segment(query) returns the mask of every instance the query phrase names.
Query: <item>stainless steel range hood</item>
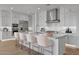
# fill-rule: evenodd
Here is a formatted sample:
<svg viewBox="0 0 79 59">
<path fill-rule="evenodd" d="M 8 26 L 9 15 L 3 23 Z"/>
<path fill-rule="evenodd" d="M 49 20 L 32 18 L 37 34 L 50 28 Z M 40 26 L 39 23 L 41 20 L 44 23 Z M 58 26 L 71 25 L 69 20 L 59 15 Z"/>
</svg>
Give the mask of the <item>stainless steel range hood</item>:
<svg viewBox="0 0 79 59">
<path fill-rule="evenodd" d="M 57 19 L 58 20 L 48 20 L 45 22 L 50 23 L 59 23 L 61 21 Z"/>
<path fill-rule="evenodd" d="M 60 22 L 60 11 L 59 13 L 60 9 L 56 8 L 53 9 L 47 11 L 47 21 L 45 22 L 50 23 L 56 23 Z"/>
</svg>

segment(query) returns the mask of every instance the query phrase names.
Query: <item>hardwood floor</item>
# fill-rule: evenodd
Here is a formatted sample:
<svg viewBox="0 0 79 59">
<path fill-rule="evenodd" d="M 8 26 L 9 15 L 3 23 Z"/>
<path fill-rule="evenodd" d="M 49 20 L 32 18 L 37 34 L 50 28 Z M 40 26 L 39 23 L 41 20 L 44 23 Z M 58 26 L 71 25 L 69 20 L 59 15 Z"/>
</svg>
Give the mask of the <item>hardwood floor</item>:
<svg viewBox="0 0 79 59">
<path fill-rule="evenodd" d="M 66 45 L 65 46 L 65 54 L 63 55 L 79 55 L 79 48 Z"/>
<path fill-rule="evenodd" d="M 6 41 L 0 42 L 0 55 L 28 55 L 30 54 L 26 51 L 22 50 L 16 46 L 16 40 L 9 40 L 11 41 Z"/>
<path fill-rule="evenodd" d="M 10 41 L 6 41 L 0 42 L 0 55 L 33 55 L 29 53 L 28 50 L 22 50 L 18 47 L 16 45 L 16 40 L 8 40 Z M 68 46 L 66 44 L 65 48 L 65 52 L 64 55 L 79 55 L 79 48 Z"/>
</svg>

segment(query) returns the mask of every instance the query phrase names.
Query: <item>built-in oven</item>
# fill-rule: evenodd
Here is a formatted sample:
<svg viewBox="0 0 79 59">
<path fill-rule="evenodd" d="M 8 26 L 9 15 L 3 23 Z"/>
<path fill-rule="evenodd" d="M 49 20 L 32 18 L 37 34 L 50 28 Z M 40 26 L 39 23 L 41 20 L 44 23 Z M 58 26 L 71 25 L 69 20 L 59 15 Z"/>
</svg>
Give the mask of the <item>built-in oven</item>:
<svg viewBox="0 0 79 59">
<path fill-rule="evenodd" d="M 14 35 L 14 32 L 18 32 L 18 24 L 12 24 L 12 35 Z"/>
</svg>

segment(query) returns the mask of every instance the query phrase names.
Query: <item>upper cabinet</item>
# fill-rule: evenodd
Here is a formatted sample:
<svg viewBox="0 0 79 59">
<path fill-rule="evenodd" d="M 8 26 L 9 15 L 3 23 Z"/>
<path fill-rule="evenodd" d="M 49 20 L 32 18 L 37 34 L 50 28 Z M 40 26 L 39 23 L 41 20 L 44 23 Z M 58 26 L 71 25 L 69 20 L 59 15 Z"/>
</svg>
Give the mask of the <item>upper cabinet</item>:
<svg viewBox="0 0 79 59">
<path fill-rule="evenodd" d="M 1 13 L 2 25 L 3 26 L 11 26 L 11 22 L 10 19 L 11 21 L 11 16 L 10 12 L 6 10 L 2 10 Z"/>
<path fill-rule="evenodd" d="M 29 20 L 28 14 L 27 16 L 26 14 L 15 11 L 10 11 L 12 10 L 8 11 L 10 10 L 1 10 L 0 13 L 1 17 L 0 15 L 1 19 L 1 26 L 10 26 L 11 27 L 13 23 L 15 24 L 19 24 L 19 22 L 20 20 L 27 21 Z"/>
<path fill-rule="evenodd" d="M 67 27 L 72 26 L 76 26 L 76 15 L 75 10 L 67 8 L 65 8 L 64 13 L 65 11 L 64 16 L 64 26 L 69 26 Z"/>
<path fill-rule="evenodd" d="M 47 21 L 46 16 L 46 11 L 41 11 L 39 14 L 39 25 L 42 29 L 43 28 L 46 26 L 46 19 Z"/>
<path fill-rule="evenodd" d="M 12 11 L 12 23 L 17 23 L 18 25 L 20 20 L 27 21 L 28 21 L 29 18 L 27 17 L 29 16 L 22 13 L 14 11 Z"/>
</svg>

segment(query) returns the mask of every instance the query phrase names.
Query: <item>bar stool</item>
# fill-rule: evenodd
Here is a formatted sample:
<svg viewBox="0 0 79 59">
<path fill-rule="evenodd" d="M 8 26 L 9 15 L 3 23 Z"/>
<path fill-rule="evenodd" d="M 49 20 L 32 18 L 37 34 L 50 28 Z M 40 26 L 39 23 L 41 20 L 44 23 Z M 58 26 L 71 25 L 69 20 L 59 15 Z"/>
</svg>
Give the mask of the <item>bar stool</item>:
<svg viewBox="0 0 79 59">
<path fill-rule="evenodd" d="M 19 41 L 21 50 L 22 48 L 23 50 L 23 46 L 26 41 L 27 41 L 25 37 L 25 34 L 23 32 L 19 32 L 19 36 L 20 40 Z"/>
<path fill-rule="evenodd" d="M 38 44 L 39 45 L 41 49 L 41 53 L 44 54 L 48 54 L 46 55 L 50 54 L 53 54 L 53 48 L 54 42 L 51 40 L 49 40 L 51 39 L 43 34 L 39 34 L 41 35 L 37 36 L 37 40 Z M 48 53 L 43 52 L 46 51 Z"/>
<path fill-rule="evenodd" d="M 18 32 L 14 32 L 14 36 L 16 39 L 16 46 L 19 47 L 20 46 L 19 43 L 19 33 Z"/>
<path fill-rule="evenodd" d="M 27 40 L 29 42 L 30 48 L 29 46 L 30 50 L 31 48 L 30 53 L 33 54 L 32 51 L 33 49 L 34 51 L 34 47 L 38 47 L 37 44 L 37 40 L 35 36 L 32 32 L 28 32 L 30 33 L 26 34 Z"/>
</svg>

